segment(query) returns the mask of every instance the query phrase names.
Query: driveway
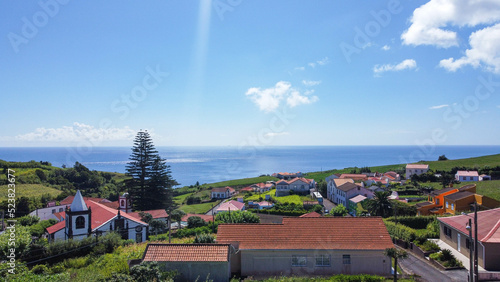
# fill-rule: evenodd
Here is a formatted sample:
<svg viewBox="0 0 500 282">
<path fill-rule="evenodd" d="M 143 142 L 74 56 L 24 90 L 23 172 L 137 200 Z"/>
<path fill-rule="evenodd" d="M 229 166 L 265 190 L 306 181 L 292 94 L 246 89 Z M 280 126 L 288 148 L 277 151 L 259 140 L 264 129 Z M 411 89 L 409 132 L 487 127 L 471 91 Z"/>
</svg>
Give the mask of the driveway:
<svg viewBox="0 0 500 282">
<path fill-rule="evenodd" d="M 325 209 L 329 211 L 335 207 L 336 207 L 336 204 L 335 204 L 329 200 L 325 198 L 323 198 L 323 205 Z"/>
<path fill-rule="evenodd" d="M 439 270 L 433 266 L 419 258 L 415 256 L 410 252 L 408 252 L 408 258 L 404 260 L 399 260 L 398 262 L 401 268 L 406 272 L 410 274 L 414 274 L 420 276 L 420 281 L 427 281 L 432 282 L 436 281 L 443 282 L 453 282 L 455 281 L 466 282 L 468 278 L 468 271 L 463 269 L 459 270 L 455 270 L 443 271 Z"/>
</svg>

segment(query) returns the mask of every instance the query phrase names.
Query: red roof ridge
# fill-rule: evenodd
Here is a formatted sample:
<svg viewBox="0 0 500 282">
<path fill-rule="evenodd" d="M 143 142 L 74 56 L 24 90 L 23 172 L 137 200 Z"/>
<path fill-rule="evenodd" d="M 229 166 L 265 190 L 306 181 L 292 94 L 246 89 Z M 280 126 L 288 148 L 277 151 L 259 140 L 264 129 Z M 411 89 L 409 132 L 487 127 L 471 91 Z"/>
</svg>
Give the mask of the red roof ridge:
<svg viewBox="0 0 500 282">
<path fill-rule="evenodd" d="M 483 242 L 486 241 L 492 237 L 500 227 L 500 218 L 495 225 L 486 236 L 483 239 L 479 240 Z"/>
</svg>

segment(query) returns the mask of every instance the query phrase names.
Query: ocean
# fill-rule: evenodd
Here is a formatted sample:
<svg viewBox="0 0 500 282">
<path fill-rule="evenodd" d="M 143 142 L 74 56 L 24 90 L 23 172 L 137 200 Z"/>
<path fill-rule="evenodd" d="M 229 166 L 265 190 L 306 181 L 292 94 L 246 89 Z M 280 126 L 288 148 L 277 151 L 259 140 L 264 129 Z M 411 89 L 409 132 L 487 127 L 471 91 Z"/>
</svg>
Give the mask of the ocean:
<svg viewBox="0 0 500 282">
<path fill-rule="evenodd" d="M 439 156 L 444 154 L 450 159 L 467 158 L 500 153 L 500 146 L 428 146 L 424 147 L 412 146 L 282 146 L 274 147 L 156 147 L 160 154 L 171 167 L 172 175 L 182 186 L 195 184 L 197 181 L 201 184 L 241 178 L 254 177 L 265 174 L 271 174 L 275 172 L 304 172 L 321 171 L 355 166 L 360 167 L 407 163 L 423 160 L 437 160 Z M 77 161 L 83 164 L 92 170 L 124 173 L 131 151 L 130 147 L 85 147 L 81 148 L 51 147 L 14 147 L 10 148 L 0 148 L 0 159 L 10 161 L 48 161 L 59 168 L 63 165 L 71 166 Z"/>
</svg>

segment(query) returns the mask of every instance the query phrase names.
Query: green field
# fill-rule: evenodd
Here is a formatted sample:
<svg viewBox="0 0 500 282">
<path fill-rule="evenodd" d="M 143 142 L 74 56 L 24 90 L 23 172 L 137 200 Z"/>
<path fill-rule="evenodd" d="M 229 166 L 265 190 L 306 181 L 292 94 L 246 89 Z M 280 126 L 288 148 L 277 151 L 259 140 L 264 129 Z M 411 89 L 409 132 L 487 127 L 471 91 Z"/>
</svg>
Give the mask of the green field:
<svg viewBox="0 0 500 282">
<path fill-rule="evenodd" d="M 270 195 L 273 199 L 282 204 L 291 203 L 302 206 L 303 205 L 303 201 L 315 201 L 309 196 L 305 196 L 293 195 L 278 197 L 274 196 L 277 189 L 273 189 L 269 191 L 261 194 L 255 194 L 249 197 L 245 198 L 246 201 L 259 201 L 261 196 L 264 201 L 266 195 Z"/>
<path fill-rule="evenodd" d="M 186 193 L 188 194 L 183 194 L 175 197 L 173 198 L 175 203 L 179 205 L 181 205 L 185 200 L 188 196 L 192 195 L 192 193 Z"/>
<path fill-rule="evenodd" d="M 482 168 L 486 166 L 493 167 L 500 165 L 500 154 L 495 154 L 497 155 L 492 155 L 472 158 L 442 161 L 423 161 L 418 163 L 430 164 L 429 165 L 430 170 L 449 171 L 455 167 Z M 349 173 L 356 168 L 350 167 L 348 168 L 331 170 L 320 172 L 310 172 L 305 174 L 305 178 L 313 178 L 317 182 L 324 179 L 328 176 L 338 173 L 340 174 L 345 173 Z M 378 172 L 382 173 L 392 171 L 405 170 L 406 164 L 392 164 L 394 165 L 375 166 L 370 168 L 372 172 Z"/>
<path fill-rule="evenodd" d="M 24 197 L 33 198 L 38 198 L 45 194 L 51 194 L 54 198 L 63 192 L 62 191 L 46 186 L 39 184 L 16 184 L 15 194 L 16 198 Z M 0 201 L 7 200 L 8 188 L 7 184 L 0 186 Z"/>
<path fill-rule="evenodd" d="M 199 204 L 187 205 L 180 206 L 179 209 L 185 212 L 185 213 L 204 214 L 208 212 L 212 207 L 213 206 L 215 206 L 221 202 L 219 201 L 215 201 L 217 202 L 211 202 Z"/>
<path fill-rule="evenodd" d="M 224 187 L 229 186 L 234 188 L 239 187 L 243 188 L 243 187 L 258 183 L 269 181 L 276 181 L 280 179 L 274 177 L 268 176 L 260 176 L 262 177 L 247 178 L 232 180 L 225 181 L 208 184 L 204 184 L 201 186 L 206 187 Z"/>
</svg>

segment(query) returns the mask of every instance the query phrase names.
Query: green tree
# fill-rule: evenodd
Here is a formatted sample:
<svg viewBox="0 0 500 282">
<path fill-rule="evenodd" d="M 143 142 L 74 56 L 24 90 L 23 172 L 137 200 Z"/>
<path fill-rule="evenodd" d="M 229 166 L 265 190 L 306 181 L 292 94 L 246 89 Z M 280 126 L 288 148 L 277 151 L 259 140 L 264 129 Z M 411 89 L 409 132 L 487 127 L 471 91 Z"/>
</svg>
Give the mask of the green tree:
<svg viewBox="0 0 500 282">
<path fill-rule="evenodd" d="M 368 201 L 368 211 L 369 211 L 371 215 L 386 217 L 390 215 L 391 204 L 388 199 L 390 192 L 386 191 L 377 191 L 379 192 L 375 192 L 374 198 Z"/>
<path fill-rule="evenodd" d="M 348 210 L 347 209 L 343 204 L 340 204 L 335 207 L 336 208 L 331 209 L 330 214 L 330 215 L 335 216 L 346 216 L 348 214 Z"/>
<path fill-rule="evenodd" d="M 25 226 L 17 225 L 13 227 L 8 227 L 10 226 L 8 223 L 6 231 L 0 235 L 0 249 L 2 258 L 7 258 L 11 254 L 9 249 L 15 249 L 15 255 L 18 259 L 27 249 L 31 241 L 31 235 L 30 228 Z M 14 227 L 15 240 L 10 240 L 11 236 L 11 231 Z"/>
<path fill-rule="evenodd" d="M 172 186 L 178 183 L 170 177 L 170 167 L 166 165 L 165 160 L 160 157 L 153 144 L 152 139 L 147 131 L 139 131 L 136 136 L 132 149 L 132 153 L 130 157 L 130 161 L 126 167 L 127 175 L 132 178 L 127 180 L 127 184 L 133 205 L 136 210 L 161 209 L 166 209 L 170 210 L 172 207 Z"/>
<path fill-rule="evenodd" d="M 150 229 L 151 228 L 150 232 L 154 233 L 156 235 L 159 233 L 164 233 L 166 228 L 167 228 L 167 225 L 163 220 L 159 219 L 154 219 L 149 222 Z"/>
<path fill-rule="evenodd" d="M 318 183 L 317 188 L 318 186 L 318 191 L 322 196 L 326 198 L 327 194 L 327 184 L 325 180 L 320 180 Z"/>
<path fill-rule="evenodd" d="M 444 161 L 449 159 L 444 155 L 441 155 L 440 157 L 439 155 L 438 161 Z"/>
<path fill-rule="evenodd" d="M 188 228 L 193 228 L 205 226 L 208 224 L 200 217 L 198 216 L 192 216 L 190 217 L 189 217 L 187 222 L 188 224 Z"/>
<path fill-rule="evenodd" d="M 171 221 L 176 222 L 178 222 L 178 228 L 181 229 L 181 221 L 182 217 L 186 215 L 186 213 L 184 211 L 180 210 L 174 210 L 170 213 L 170 217 Z"/>
<path fill-rule="evenodd" d="M 203 233 L 201 234 L 197 234 L 195 238 L 194 243 L 215 243 L 215 237 L 210 234 Z"/>
<path fill-rule="evenodd" d="M 388 248 L 384 251 L 384 255 L 394 259 L 394 282 L 398 281 L 397 280 L 397 260 L 400 259 L 405 259 L 408 257 L 408 253 L 406 251 L 400 250 L 396 248 Z"/>
<path fill-rule="evenodd" d="M 234 211 L 230 212 L 222 212 L 217 214 L 215 220 L 217 221 L 221 221 L 225 223 L 260 223 L 260 218 L 255 214 L 251 212 L 247 211 Z"/>
<path fill-rule="evenodd" d="M 139 216 L 140 216 L 142 221 L 146 223 L 151 223 L 149 222 L 153 220 L 153 219 L 152 215 L 150 213 L 146 213 L 141 211 L 140 213 L 139 211 Z"/>
</svg>

